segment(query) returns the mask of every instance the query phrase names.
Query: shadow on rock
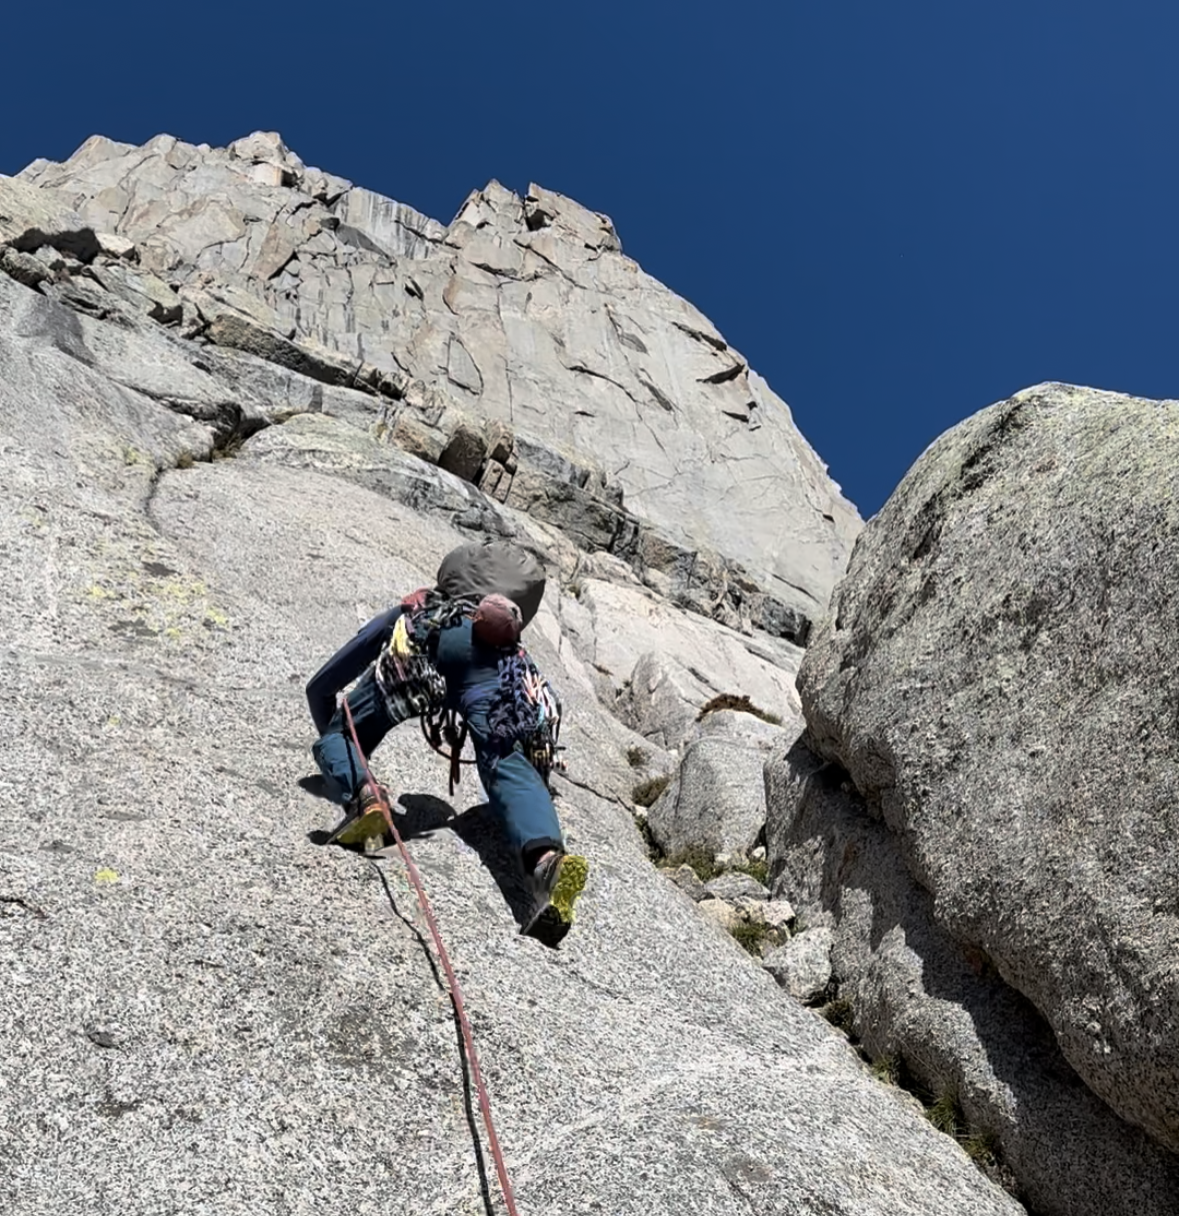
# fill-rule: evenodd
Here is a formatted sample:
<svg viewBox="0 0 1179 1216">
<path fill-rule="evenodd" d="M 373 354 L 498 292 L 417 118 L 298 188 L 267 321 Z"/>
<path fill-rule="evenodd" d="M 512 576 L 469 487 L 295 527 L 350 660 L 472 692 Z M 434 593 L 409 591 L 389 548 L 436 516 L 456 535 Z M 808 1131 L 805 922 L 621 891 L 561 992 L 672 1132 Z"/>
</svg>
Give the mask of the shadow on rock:
<svg viewBox="0 0 1179 1216">
<path fill-rule="evenodd" d="M 501 825 L 492 813 L 489 803 L 482 803 L 468 809 L 447 824 L 464 843 L 475 851 L 496 882 L 517 924 L 522 927 L 531 916 L 532 906 L 532 895 L 526 884 L 519 860 L 513 854 L 503 833 Z"/>
<path fill-rule="evenodd" d="M 1173 1212 L 1179 1161 L 1140 1129 L 1122 1121 L 1086 1086 L 1061 1053 L 1050 1026 L 1021 991 L 1009 985 L 983 949 L 957 940 L 938 921 L 932 896 L 912 875 L 903 844 L 852 786 L 846 771 L 815 756 L 802 740 L 767 770 L 775 894 L 789 897 L 806 912 L 821 909 L 836 927 L 832 967 L 839 980 L 839 994 L 854 1009 L 854 1028 L 871 1059 L 898 1058 L 905 1073 L 930 1102 L 948 1094 L 964 1111 L 971 1134 L 994 1139 L 1000 1154 L 983 1168 L 1042 1216 L 1093 1216 L 1131 1211 L 1143 1216 Z"/>
<path fill-rule="evenodd" d="M 440 828 L 453 825 L 457 821 L 454 808 L 444 800 L 427 794 L 402 794 L 392 808 L 397 829 L 403 840 L 407 841 L 429 836 Z M 302 778 L 299 783 L 306 791 L 334 802 L 328 784 L 321 779 L 321 788 L 313 788 L 316 778 Z M 313 844 L 320 846 L 328 844 L 331 840 L 334 829 L 314 829 L 307 834 L 307 839 Z M 352 852 L 365 852 L 362 845 L 341 845 L 340 847 Z"/>
<path fill-rule="evenodd" d="M 340 799 L 335 786 L 319 773 L 299 778 L 296 783 L 303 791 L 315 797 L 328 801 L 339 803 Z"/>
<path fill-rule="evenodd" d="M 475 851 L 493 878 L 518 925 L 522 927 L 532 914 L 532 894 L 526 882 L 520 865 L 503 834 L 502 827 L 492 813 L 489 804 L 481 803 L 458 815 L 449 802 L 429 794 L 401 794 L 393 808 L 396 826 L 403 840 L 408 841 L 429 836 L 441 828 L 451 828 L 463 843 Z M 323 777 L 309 776 L 298 780 L 300 787 L 312 795 L 334 802 L 333 788 Z M 307 834 L 307 840 L 318 846 L 327 845 L 334 829 L 315 829 Z M 363 845 L 339 845 L 350 852 L 363 853 Z"/>
</svg>

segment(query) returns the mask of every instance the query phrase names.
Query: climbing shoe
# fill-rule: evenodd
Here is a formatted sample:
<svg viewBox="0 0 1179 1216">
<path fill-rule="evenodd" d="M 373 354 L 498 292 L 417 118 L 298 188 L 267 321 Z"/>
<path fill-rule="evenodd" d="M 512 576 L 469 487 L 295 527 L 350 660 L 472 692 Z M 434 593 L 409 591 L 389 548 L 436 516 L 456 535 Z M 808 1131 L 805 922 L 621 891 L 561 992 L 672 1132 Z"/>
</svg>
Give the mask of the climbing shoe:
<svg viewBox="0 0 1179 1216">
<path fill-rule="evenodd" d="M 375 849 L 382 846 L 387 828 L 387 823 L 382 808 L 382 800 L 387 804 L 388 796 L 384 787 L 374 787 L 366 782 L 357 796 L 346 804 L 344 820 L 333 830 L 328 842 L 353 847 L 360 846 L 369 852 L 370 842 L 375 842 Z"/>
<path fill-rule="evenodd" d="M 520 932 L 554 948 L 570 930 L 574 920 L 574 905 L 584 888 L 588 875 L 588 861 L 583 857 L 553 850 L 545 854 L 538 863 L 532 875 L 534 903 L 532 915 Z"/>
</svg>

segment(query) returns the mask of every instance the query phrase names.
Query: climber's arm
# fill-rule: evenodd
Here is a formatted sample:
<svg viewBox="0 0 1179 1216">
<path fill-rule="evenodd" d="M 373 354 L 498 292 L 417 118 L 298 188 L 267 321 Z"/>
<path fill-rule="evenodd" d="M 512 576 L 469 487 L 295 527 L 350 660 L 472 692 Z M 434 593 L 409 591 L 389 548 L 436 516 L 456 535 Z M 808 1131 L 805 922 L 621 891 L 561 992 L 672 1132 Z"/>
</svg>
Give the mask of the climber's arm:
<svg viewBox="0 0 1179 1216">
<path fill-rule="evenodd" d="M 357 679 L 378 656 L 398 619 L 406 609 L 401 605 L 397 605 L 368 622 L 347 644 L 335 653 L 311 679 L 306 686 L 306 694 L 311 716 L 321 736 L 326 730 L 335 712 L 337 693 Z"/>
</svg>

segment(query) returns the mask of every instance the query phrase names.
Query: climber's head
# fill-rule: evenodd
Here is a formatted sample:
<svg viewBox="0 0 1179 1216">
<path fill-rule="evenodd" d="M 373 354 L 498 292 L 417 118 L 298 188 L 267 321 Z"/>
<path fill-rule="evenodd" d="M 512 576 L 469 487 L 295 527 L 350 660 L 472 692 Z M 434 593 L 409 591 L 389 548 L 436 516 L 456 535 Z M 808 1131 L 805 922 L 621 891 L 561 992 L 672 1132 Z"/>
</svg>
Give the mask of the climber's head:
<svg viewBox="0 0 1179 1216">
<path fill-rule="evenodd" d="M 523 626 L 521 612 L 516 603 L 500 594 L 490 594 L 480 601 L 473 619 L 473 634 L 476 640 L 484 645 L 498 649 L 514 645 L 518 642 Z"/>
</svg>

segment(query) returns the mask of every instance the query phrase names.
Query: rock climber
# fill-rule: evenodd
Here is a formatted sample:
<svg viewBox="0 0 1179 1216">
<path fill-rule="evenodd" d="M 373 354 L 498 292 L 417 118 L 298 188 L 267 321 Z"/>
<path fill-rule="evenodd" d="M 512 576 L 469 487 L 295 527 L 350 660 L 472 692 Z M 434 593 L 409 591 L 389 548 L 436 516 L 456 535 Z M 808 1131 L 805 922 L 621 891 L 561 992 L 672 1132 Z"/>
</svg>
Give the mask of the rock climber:
<svg viewBox="0 0 1179 1216">
<path fill-rule="evenodd" d="M 529 557 L 498 541 L 495 545 L 461 547 L 443 561 L 436 588 L 418 590 L 368 623 L 307 684 L 308 705 L 320 737 L 311 750 L 322 772 L 339 791 L 346 816 L 330 838 L 338 844 L 356 844 L 386 831 L 381 803 L 387 792 L 369 785 L 337 694 L 360 676 L 347 698 L 360 747 L 368 758 L 392 728 L 410 717 L 450 710 L 459 715 L 473 742 L 478 772 L 492 809 L 530 885 L 534 905 L 521 931 L 554 946 L 568 933 L 589 870 L 585 859 L 568 853 L 547 781 L 554 748 L 553 721 L 559 722 L 559 702 L 519 642 L 525 619 L 519 604 L 496 591 L 475 597 L 492 579 L 516 592 L 534 616 L 543 592 L 543 573 L 532 573 Z"/>
</svg>

